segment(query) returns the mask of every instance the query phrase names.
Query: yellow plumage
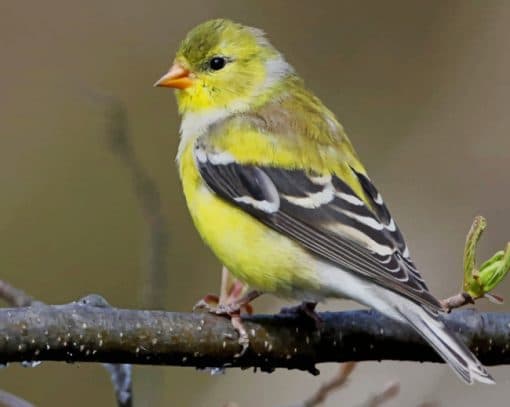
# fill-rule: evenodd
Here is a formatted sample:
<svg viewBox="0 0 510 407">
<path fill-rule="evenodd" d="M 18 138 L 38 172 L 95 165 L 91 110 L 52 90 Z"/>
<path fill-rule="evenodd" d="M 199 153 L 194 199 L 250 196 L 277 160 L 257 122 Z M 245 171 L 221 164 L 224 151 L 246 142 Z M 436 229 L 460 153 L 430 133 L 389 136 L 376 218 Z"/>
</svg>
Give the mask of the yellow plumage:
<svg viewBox="0 0 510 407">
<path fill-rule="evenodd" d="M 303 88 L 301 81 L 291 76 L 270 93 L 279 92 L 278 88 L 295 89 L 280 100 L 261 103 L 259 97 L 248 113 L 229 118 L 209 129 L 206 139 L 211 148 L 220 151 L 227 151 L 239 164 L 259 164 L 291 169 L 299 168 L 323 174 L 334 173 L 345 179 L 360 196 L 364 194 L 349 165 L 364 173 L 363 167 L 357 160 L 347 136 L 332 114 L 321 103 Z M 284 296 L 296 296 L 293 292 L 314 292 L 319 288 L 311 266 L 313 262 L 308 252 L 291 239 L 272 230 L 240 209 L 220 198 L 208 189 L 197 170 L 192 147 L 198 135 L 183 138 L 182 154 L 178 158 L 179 170 L 188 207 L 196 227 L 203 239 L 225 266 L 238 278 L 260 291 L 277 293 Z M 307 120 L 310 116 L 309 111 L 322 111 L 329 121 L 321 116 L 312 116 L 313 120 Z M 298 113 L 291 123 L 285 118 Z M 268 95 L 262 95 L 262 100 L 272 100 Z M 259 117 L 264 117 L 264 124 L 259 121 Z"/>
<path fill-rule="evenodd" d="M 192 149 L 189 145 L 184 151 L 179 163 L 179 169 L 183 183 L 184 191 L 188 207 L 195 225 L 203 239 L 225 266 L 236 276 L 250 285 L 266 292 L 277 292 L 283 295 L 292 296 L 292 288 L 294 284 L 309 285 L 311 289 L 315 286 L 313 274 L 307 267 L 309 256 L 302 248 L 288 238 L 271 230 L 243 211 L 227 203 L 209 190 L 204 184 L 197 170 L 192 154 Z M 260 253 L 260 256 L 254 256 L 253 253 Z"/>
<path fill-rule="evenodd" d="M 347 297 L 376 309 L 394 319 L 409 324 L 427 340 L 464 381 L 492 382 L 490 375 L 471 352 L 449 332 L 439 320 L 440 303 L 429 291 L 412 261 L 403 237 L 377 190 L 368 177 L 342 127 L 331 112 L 309 91 L 280 53 L 272 46 L 261 31 L 225 20 L 211 20 L 193 29 L 182 43 L 172 69 L 155 84 L 177 88 L 178 109 L 182 115 L 181 138 L 177 159 L 186 201 L 195 225 L 205 242 L 232 274 L 259 291 L 314 301 L 330 297 Z"/>
</svg>

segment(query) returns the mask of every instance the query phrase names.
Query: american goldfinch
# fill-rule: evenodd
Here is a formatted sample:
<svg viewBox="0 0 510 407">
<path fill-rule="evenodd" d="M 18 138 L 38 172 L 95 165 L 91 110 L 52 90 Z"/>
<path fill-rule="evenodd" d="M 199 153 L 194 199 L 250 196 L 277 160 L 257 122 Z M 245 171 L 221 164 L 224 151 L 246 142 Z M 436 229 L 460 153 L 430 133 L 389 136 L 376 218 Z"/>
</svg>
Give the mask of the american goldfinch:
<svg viewBox="0 0 510 407">
<path fill-rule="evenodd" d="M 430 292 L 411 259 L 404 238 L 354 150 L 342 126 L 331 111 L 307 89 L 293 68 L 271 44 L 262 30 L 217 18 L 198 25 L 184 38 L 171 68 L 155 85 L 175 88 L 179 111 L 182 116 L 177 163 L 188 208 L 201 237 L 231 273 L 254 289 L 246 298 L 253 299 L 258 293 L 268 293 L 312 303 L 329 298 L 349 298 L 413 327 L 438 353 L 465 382 L 493 383 L 491 376 L 469 349 L 450 332 L 440 320 L 441 304 Z"/>
</svg>

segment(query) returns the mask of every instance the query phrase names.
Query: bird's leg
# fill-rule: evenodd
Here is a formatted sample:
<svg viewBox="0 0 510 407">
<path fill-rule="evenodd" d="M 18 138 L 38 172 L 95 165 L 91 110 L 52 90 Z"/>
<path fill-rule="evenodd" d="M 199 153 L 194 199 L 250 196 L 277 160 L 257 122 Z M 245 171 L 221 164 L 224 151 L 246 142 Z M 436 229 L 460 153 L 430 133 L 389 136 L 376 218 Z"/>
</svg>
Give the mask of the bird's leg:
<svg viewBox="0 0 510 407">
<path fill-rule="evenodd" d="M 243 310 L 249 314 L 253 313 L 252 312 L 251 302 L 263 293 L 255 290 L 247 291 L 247 287 L 237 279 L 233 278 L 224 266 L 222 273 L 221 295 L 219 296 L 208 294 L 194 306 L 193 310 L 201 309 L 211 313 L 228 317 L 231 321 L 232 325 L 239 335 L 239 343 L 243 349 L 234 357 L 239 357 L 243 355 L 249 346 L 249 338 L 247 332 L 242 323 L 241 314 Z"/>
<path fill-rule="evenodd" d="M 247 311 L 251 311 L 250 303 L 262 294 L 258 291 L 254 290 L 250 290 L 244 295 L 232 301 L 226 303 L 218 302 L 216 306 L 210 304 L 207 301 L 212 298 L 214 300 L 218 298 L 217 296 L 208 295 L 201 300 L 195 305 L 194 309 L 204 309 L 211 313 L 217 314 L 218 315 L 231 316 L 235 314 L 240 314 L 243 309 Z"/>
<path fill-rule="evenodd" d="M 193 311 L 201 310 L 205 310 L 209 312 L 212 312 L 217 309 L 217 308 L 219 304 L 219 296 L 215 294 L 207 294 L 201 299 L 193 306 Z"/>
<path fill-rule="evenodd" d="M 243 311 L 249 314 L 253 311 L 250 303 L 262 293 L 255 291 L 249 291 L 247 286 L 239 280 L 232 276 L 232 275 L 224 265 L 222 272 L 220 292 L 220 296 L 210 294 L 205 297 L 195 305 L 194 309 L 198 308 L 207 310 L 212 313 L 227 315 Z"/>
<path fill-rule="evenodd" d="M 204 310 L 211 312 L 217 308 L 220 303 L 225 303 L 230 291 L 232 291 L 232 287 L 235 281 L 228 271 L 228 269 L 223 265 L 222 272 L 220 291 L 220 295 L 212 294 L 208 294 L 196 303 L 193 308 L 194 311 L 199 309 Z"/>
<path fill-rule="evenodd" d="M 321 318 L 315 310 L 317 303 L 313 302 L 303 301 L 300 305 L 292 307 L 286 307 L 281 309 L 280 313 L 286 315 L 295 315 L 305 317 L 313 321 L 317 329 L 321 327 L 323 322 Z"/>
</svg>

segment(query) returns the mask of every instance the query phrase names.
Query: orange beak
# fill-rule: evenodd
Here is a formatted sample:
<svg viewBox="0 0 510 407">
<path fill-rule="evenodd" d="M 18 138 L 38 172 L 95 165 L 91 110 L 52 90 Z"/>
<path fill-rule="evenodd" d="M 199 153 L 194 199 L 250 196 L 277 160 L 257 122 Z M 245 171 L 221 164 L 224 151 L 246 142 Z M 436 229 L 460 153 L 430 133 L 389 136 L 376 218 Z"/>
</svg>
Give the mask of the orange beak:
<svg viewBox="0 0 510 407">
<path fill-rule="evenodd" d="M 174 63 L 168 72 L 159 79 L 154 85 L 156 87 L 170 87 L 180 89 L 184 89 L 189 87 L 194 83 L 190 77 L 190 71 L 184 68 L 178 63 Z"/>
</svg>

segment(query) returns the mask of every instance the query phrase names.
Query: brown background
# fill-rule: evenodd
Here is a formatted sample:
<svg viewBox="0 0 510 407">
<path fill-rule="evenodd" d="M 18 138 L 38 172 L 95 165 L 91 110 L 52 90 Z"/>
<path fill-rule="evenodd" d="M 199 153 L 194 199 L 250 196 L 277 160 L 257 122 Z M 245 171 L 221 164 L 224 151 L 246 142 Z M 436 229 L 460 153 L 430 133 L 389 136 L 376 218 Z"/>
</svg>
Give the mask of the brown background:
<svg viewBox="0 0 510 407">
<path fill-rule="evenodd" d="M 441 297 L 459 290 L 463 239 L 474 214 L 486 215 L 490 228 L 482 243 L 480 258 L 500 248 L 510 236 L 508 214 L 510 183 L 508 173 L 509 139 L 510 3 L 503 1 L 281 1 L 157 0 L 152 2 L 91 0 L 87 1 L 0 2 L 0 277 L 51 303 L 71 301 L 91 292 L 103 294 L 114 306 L 139 307 L 143 263 L 144 225 L 126 172 L 105 146 L 102 110 L 89 95 L 94 92 L 110 93 L 127 105 L 133 142 L 141 160 L 161 188 L 164 211 L 171 223 L 166 308 L 187 311 L 202 294 L 218 289 L 220 266 L 198 239 L 185 209 L 173 160 L 178 142 L 176 105 L 171 92 L 152 88 L 152 83 L 167 69 L 180 40 L 193 25 L 213 17 L 226 17 L 263 28 L 311 87 L 340 118 L 403 229 L 416 260 L 434 293 Z M 271 374 L 232 371 L 214 378 L 190 368 L 135 368 L 135 396 L 139 406 L 220 406 L 232 399 L 242 407 L 286 405 L 304 398 L 337 368 L 323 365 L 321 376 L 314 378 L 304 373 L 281 371 Z M 494 405 L 508 402 L 510 368 L 492 368 L 497 386 L 464 387 L 445 366 L 387 362 L 363 363 L 353 375 L 349 387 L 334 396 L 326 405 L 356 406 L 392 379 L 401 380 L 402 392 L 390 405 L 414 406 L 425 401 L 436 401 L 443 405 Z M 40 406 L 114 406 L 113 394 L 105 371 L 97 365 L 45 363 L 34 370 L 14 366 L 0 370 L 0 388 L 19 394 Z M 281 304 L 267 298 L 256 305 L 258 310 L 276 311 Z M 482 302 L 480 309 L 509 310 Z M 499 292 L 510 296 L 510 284 L 506 282 Z M 338 309 L 352 305 L 331 303 L 327 308 Z"/>
</svg>

